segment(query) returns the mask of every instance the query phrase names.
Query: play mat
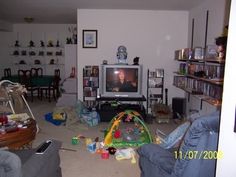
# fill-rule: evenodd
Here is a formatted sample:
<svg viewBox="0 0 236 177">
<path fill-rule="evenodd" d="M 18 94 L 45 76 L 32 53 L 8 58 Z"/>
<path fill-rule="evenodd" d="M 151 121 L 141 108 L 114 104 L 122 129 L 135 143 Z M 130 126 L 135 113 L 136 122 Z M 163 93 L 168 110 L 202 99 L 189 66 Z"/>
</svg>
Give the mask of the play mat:
<svg viewBox="0 0 236 177">
<path fill-rule="evenodd" d="M 114 117 L 111 121 L 108 128 L 105 132 L 105 137 L 104 142 L 105 146 L 116 147 L 116 148 L 131 147 L 135 147 L 140 146 L 144 144 L 152 143 L 152 138 L 148 129 L 143 121 L 141 115 L 137 112 L 133 110 L 126 110 L 122 112 L 121 112 Z"/>
</svg>

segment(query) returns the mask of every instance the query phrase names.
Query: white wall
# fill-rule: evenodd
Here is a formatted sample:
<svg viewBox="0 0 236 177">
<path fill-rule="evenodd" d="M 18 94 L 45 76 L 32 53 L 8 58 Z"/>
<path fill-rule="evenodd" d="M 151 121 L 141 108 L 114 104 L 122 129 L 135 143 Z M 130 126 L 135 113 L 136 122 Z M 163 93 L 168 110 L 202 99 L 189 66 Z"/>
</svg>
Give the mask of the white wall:
<svg viewBox="0 0 236 177">
<path fill-rule="evenodd" d="M 207 44 L 215 44 L 215 38 L 221 35 L 223 31 L 225 24 L 224 19 L 225 21 L 225 11 L 226 1 L 228 0 L 206 0 L 206 1 L 202 3 L 198 6 L 190 10 L 189 15 L 189 38 L 188 45 L 190 48 L 191 44 L 191 32 L 192 26 L 191 28 L 192 23 L 192 19 L 194 18 L 195 24 L 194 30 L 194 34 L 193 47 L 200 46 L 200 47 L 204 47 L 205 37 L 206 18 L 206 14 L 207 10 L 209 11 L 208 22 L 208 27 Z"/>
<path fill-rule="evenodd" d="M 236 30 L 236 1 L 232 0 L 230 15 L 229 29 L 228 34 L 227 53 L 226 58 L 225 75 L 224 84 L 223 101 L 221 117 L 219 144 L 218 150 L 222 151 L 224 155 L 222 159 L 217 161 L 217 166 L 216 177 L 220 177 L 224 176 L 231 177 L 236 177 L 236 170 L 235 166 L 236 160 L 236 155 L 235 151 L 236 147 L 236 133 L 232 131 L 234 128 L 236 115 L 235 114 L 236 99 L 236 94 L 235 89 L 236 91 L 235 77 L 236 79 L 235 60 L 236 56 L 235 52 Z"/>
<path fill-rule="evenodd" d="M 174 60 L 174 49 L 183 48 L 187 46 L 188 22 L 188 12 L 180 11 L 156 11 L 134 10 L 92 10 L 78 9 L 78 33 L 79 37 L 78 54 L 78 80 L 79 78 L 78 87 L 78 98 L 82 100 L 82 68 L 86 65 L 91 65 L 93 64 L 100 65 L 103 60 L 108 60 L 109 64 L 117 63 L 116 55 L 117 49 L 119 45 L 124 45 L 127 47 L 128 57 L 128 63 L 133 64 L 133 58 L 137 56 L 140 57 L 140 64 L 143 65 L 143 94 L 146 95 L 146 76 L 147 69 L 164 68 L 165 70 L 165 87 L 169 89 L 169 104 L 172 97 L 179 96 L 184 96 L 184 92 L 172 86 L 173 80 L 173 71 L 177 71 L 178 65 Z M 81 47 L 82 31 L 84 29 L 98 29 L 98 49 L 85 49 Z"/>
</svg>

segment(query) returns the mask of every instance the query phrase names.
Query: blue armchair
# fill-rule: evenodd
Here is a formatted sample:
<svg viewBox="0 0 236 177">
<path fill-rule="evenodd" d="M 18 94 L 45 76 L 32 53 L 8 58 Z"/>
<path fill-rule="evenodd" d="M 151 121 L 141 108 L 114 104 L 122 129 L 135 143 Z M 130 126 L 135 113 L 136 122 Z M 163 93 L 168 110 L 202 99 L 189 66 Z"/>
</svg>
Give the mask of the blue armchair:
<svg viewBox="0 0 236 177">
<path fill-rule="evenodd" d="M 167 150 L 156 144 L 150 144 L 144 145 L 138 149 L 139 159 L 139 164 L 141 171 L 141 177 L 213 177 L 215 173 L 216 154 L 218 141 L 219 121 L 219 112 L 215 112 L 215 113 L 205 116 L 200 117 L 194 120 L 189 128 L 179 149 L 175 151 L 169 149 Z"/>
</svg>

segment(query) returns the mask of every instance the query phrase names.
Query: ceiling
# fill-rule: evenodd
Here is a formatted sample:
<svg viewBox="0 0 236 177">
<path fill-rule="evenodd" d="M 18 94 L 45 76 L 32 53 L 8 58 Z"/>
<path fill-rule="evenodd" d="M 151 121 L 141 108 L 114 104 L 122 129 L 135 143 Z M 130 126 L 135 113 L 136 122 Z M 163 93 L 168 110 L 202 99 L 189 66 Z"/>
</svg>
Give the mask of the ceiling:
<svg viewBox="0 0 236 177">
<path fill-rule="evenodd" d="M 146 10 L 187 10 L 187 11 L 196 6 L 206 0 L 0 0 L 0 20 L 6 21 L 12 23 L 25 23 L 24 20 L 25 17 L 30 17 L 34 18 L 33 23 L 49 23 L 56 24 L 54 23 L 63 24 L 77 23 L 77 9 L 123 9 Z"/>
</svg>

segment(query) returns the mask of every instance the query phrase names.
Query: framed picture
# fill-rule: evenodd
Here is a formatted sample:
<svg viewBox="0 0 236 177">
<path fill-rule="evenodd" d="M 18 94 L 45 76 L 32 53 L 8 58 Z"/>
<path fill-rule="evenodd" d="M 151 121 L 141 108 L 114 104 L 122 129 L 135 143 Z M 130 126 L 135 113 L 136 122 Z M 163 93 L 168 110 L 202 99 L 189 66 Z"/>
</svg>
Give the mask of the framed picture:
<svg viewBox="0 0 236 177">
<path fill-rule="evenodd" d="M 83 48 L 97 48 L 97 30 L 83 30 L 83 41 L 82 39 L 83 45 L 82 43 Z"/>
</svg>

